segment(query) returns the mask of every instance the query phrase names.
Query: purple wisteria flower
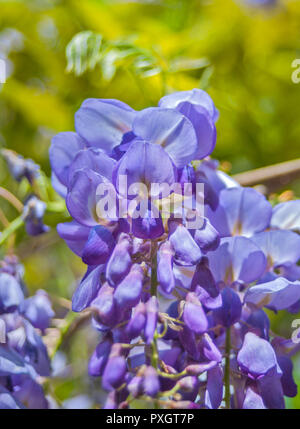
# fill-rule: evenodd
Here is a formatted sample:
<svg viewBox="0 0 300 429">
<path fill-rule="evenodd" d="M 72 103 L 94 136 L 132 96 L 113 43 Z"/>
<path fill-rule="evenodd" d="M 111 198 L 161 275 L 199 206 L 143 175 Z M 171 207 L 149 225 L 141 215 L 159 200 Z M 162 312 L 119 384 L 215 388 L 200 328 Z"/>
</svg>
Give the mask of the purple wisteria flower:
<svg viewBox="0 0 300 429">
<path fill-rule="evenodd" d="M 299 201 L 284 203 L 274 208 L 257 190 L 242 187 L 219 169 L 217 163 L 208 157 L 215 147 L 217 110 L 208 94 L 201 90 L 195 89 L 164 96 L 158 105 L 138 112 L 118 100 L 89 99 L 84 102 L 75 116 L 75 132 L 59 133 L 52 141 L 50 156 L 54 188 L 65 198 L 72 221 L 57 226 L 58 233 L 87 266 L 87 271 L 74 293 L 72 303 L 74 311 L 91 310 L 93 327 L 99 332 L 99 342 L 90 360 L 88 368 L 91 376 L 102 377 L 102 387 L 109 393 L 104 408 L 130 408 L 133 400 L 163 408 L 284 408 L 284 396 L 296 396 L 296 388 L 292 375 L 292 355 L 298 347 L 290 347 L 270 330 L 270 322 L 265 310 L 296 312 L 300 303 L 300 284 Z M 45 304 L 42 295 L 22 305 L 24 313 L 32 323 L 47 323 L 47 317 L 32 311 L 32 306 Z M 3 304 L 13 309 L 21 299 L 17 293 Z M 188 184 L 192 192 L 189 199 L 181 192 Z M 189 220 L 194 216 L 202 221 L 195 226 Z M 196 204 L 201 199 L 203 211 Z M 152 184 L 160 185 L 154 192 Z"/>
<path fill-rule="evenodd" d="M 0 409 L 41 408 L 48 408 L 48 403 L 40 383 L 40 376 L 45 377 L 50 375 L 50 362 L 47 351 L 40 334 L 47 329 L 54 314 L 49 299 L 45 291 L 40 290 L 33 296 L 27 298 L 24 289 L 20 273 L 20 266 L 16 258 L 9 256 L 0 262 Z"/>
</svg>

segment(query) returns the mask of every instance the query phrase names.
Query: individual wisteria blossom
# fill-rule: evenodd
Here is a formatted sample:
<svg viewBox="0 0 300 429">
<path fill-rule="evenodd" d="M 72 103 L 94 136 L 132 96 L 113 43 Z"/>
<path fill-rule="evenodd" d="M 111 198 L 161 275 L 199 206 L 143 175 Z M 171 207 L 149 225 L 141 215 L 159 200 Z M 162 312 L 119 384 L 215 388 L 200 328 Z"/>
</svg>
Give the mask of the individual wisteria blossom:
<svg viewBox="0 0 300 429">
<path fill-rule="evenodd" d="M 9 170 L 13 178 L 18 182 L 22 181 L 22 179 L 26 179 L 30 184 L 32 192 L 27 195 L 24 202 L 24 205 L 13 196 L 13 201 L 16 208 L 22 212 L 20 225 L 24 223 L 26 232 L 29 236 L 36 236 L 48 232 L 50 228 L 44 224 L 43 220 L 46 209 L 46 203 L 39 198 L 34 192 L 36 187 L 36 182 L 40 175 L 40 166 L 36 164 L 30 159 L 26 159 L 21 155 L 11 150 L 3 149 L 0 152 L 7 164 Z"/>
<path fill-rule="evenodd" d="M 46 208 L 46 204 L 34 195 L 30 195 L 27 199 L 25 203 L 22 215 L 25 224 L 25 228 L 28 235 L 35 236 L 42 234 L 49 231 L 49 227 L 43 223 L 43 219 Z"/>
<path fill-rule="evenodd" d="M 22 278 L 22 268 L 15 256 L 8 256 L 0 262 L 0 409 L 41 408 L 48 408 L 48 402 L 45 396 L 40 380 L 50 375 L 50 362 L 46 347 L 43 342 L 41 335 L 47 329 L 54 314 L 47 293 L 41 290 L 37 291 L 35 295 L 27 298 Z"/>
<path fill-rule="evenodd" d="M 9 168 L 11 174 L 15 180 L 20 181 L 24 178 L 26 178 L 30 184 L 40 175 L 40 169 L 39 165 L 35 164 L 33 160 L 29 159 L 26 159 L 21 155 L 11 150 L 6 149 L 2 149 L 1 152 L 2 155 L 6 161 Z"/>
<path fill-rule="evenodd" d="M 218 168 L 218 163 L 209 157 L 215 147 L 217 110 L 208 94 L 196 89 L 164 96 L 157 107 L 151 107 L 138 112 L 118 100 L 87 99 L 75 115 L 75 132 L 63 132 L 54 137 L 50 150 L 53 186 L 65 199 L 72 221 L 58 225 L 57 231 L 70 248 L 87 266 L 87 271 L 74 293 L 72 302 L 73 310 L 79 312 L 87 308 L 91 310 L 93 327 L 99 331 L 99 343 L 89 361 L 88 369 L 90 376 L 102 378 L 102 388 L 108 392 L 104 408 L 134 408 L 137 403 L 163 408 L 284 408 L 284 396 L 296 396 L 297 389 L 292 376 L 292 356 L 300 348 L 289 340 L 275 335 L 270 329 L 270 321 L 265 310 L 298 312 L 300 307 L 300 272 L 299 201 L 284 203 L 273 208 L 263 195 L 253 189 L 242 187 Z M 153 183 L 184 186 L 191 184 L 193 203 L 199 198 L 197 184 L 203 184 L 201 195 L 204 202 L 201 224 L 193 229 L 188 221 L 189 209 L 183 208 L 179 217 L 176 207 L 167 217 L 162 206 L 172 198 L 178 199 L 178 188 L 156 194 L 150 199 L 147 193 Z M 97 189 L 108 184 L 118 207 L 107 216 L 98 208 L 101 200 Z M 138 204 L 124 216 L 121 209 L 130 207 L 132 199 L 127 190 L 136 184 Z M 126 187 L 120 184 L 120 176 L 126 176 Z M 30 318 L 31 301 L 25 314 Z"/>
</svg>

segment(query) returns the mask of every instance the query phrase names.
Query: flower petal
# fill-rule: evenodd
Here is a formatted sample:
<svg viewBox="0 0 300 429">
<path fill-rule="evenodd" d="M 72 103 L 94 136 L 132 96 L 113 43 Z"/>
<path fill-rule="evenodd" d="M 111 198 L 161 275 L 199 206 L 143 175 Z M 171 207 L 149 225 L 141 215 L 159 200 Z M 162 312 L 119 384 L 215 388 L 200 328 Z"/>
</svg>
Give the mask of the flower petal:
<svg viewBox="0 0 300 429">
<path fill-rule="evenodd" d="M 91 170 L 85 169 L 87 170 L 78 170 L 74 175 L 70 183 L 70 184 L 66 201 L 67 207 L 72 217 L 78 222 L 83 225 L 92 227 L 98 225 L 96 212 L 97 198 L 97 188 L 100 183 L 103 183 L 103 177 Z"/>
<path fill-rule="evenodd" d="M 249 332 L 244 336 L 244 341 L 242 347 L 238 353 L 237 358 L 238 363 L 242 370 L 246 373 L 250 375 L 254 378 L 257 378 L 268 373 L 269 370 L 277 366 L 277 361 L 275 353 L 271 344 L 267 341 L 250 332 Z"/>
<path fill-rule="evenodd" d="M 201 334 L 207 331 L 208 326 L 208 322 L 204 311 L 202 306 L 200 302 L 194 293 L 187 293 L 186 301 L 183 313 L 183 318 L 184 322 L 188 328 L 197 334 Z"/>
<path fill-rule="evenodd" d="M 233 289 L 226 287 L 221 291 L 222 301 L 222 306 L 214 311 L 214 316 L 216 324 L 220 324 L 226 327 L 228 327 L 236 323 L 240 319 L 242 308 L 242 304 L 240 299 L 237 293 Z"/>
<path fill-rule="evenodd" d="M 233 235 L 242 235 L 250 238 L 254 233 L 262 231 L 268 227 L 270 222 L 272 211 L 272 207 L 271 205 L 262 194 L 251 188 L 236 187 L 222 190 L 219 196 L 219 207 L 214 211 L 207 207 L 206 214 L 212 224 L 219 232 L 222 237 Z"/>
<path fill-rule="evenodd" d="M 138 113 L 133 123 L 133 132 L 139 137 L 147 141 L 161 146 L 166 151 L 173 161 L 177 168 L 182 168 L 195 158 L 198 147 L 197 138 L 192 123 L 182 114 L 176 110 L 157 108 L 148 108 Z"/>
<path fill-rule="evenodd" d="M 178 108 L 182 102 L 186 102 L 192 105 L 196 106 L 200 106 L 206 109 L 212 119 L 215 121 L 218 119 L 218 112 L 210 96 L 204 91 L 195 87 L 194 89 L 186 91 L 175 92 L 169 95 L 163 96 L 159 102 L 159 106 L 165 108 Z"/>
<path fill-rule="evenodd" d="M 99 149 L 95 148 L 90 148 L 79 151 L 72 162 L 69 169 L 69 180 L 75 175 L 76 170 L 87 169 L 93 170 L 95 172 L 111 181 L 112 177 L 113 170 L 116 164 L 116 161 L 108 156 L 108 155 Z"/>
<path fill-rule="evenodd" d="M 113 250 L 115 244 L 115 240 L 112 234 L 108 229 L 101 225 L 93 227 L 90 231 L 88 239 L 83 249 L 82 254 L 82 261 L 88 265 L 96 265 L 103 264 L 107 262 Z"/>
<path fill-rule="evenodd" d="M 24 295 L 20 285 L 18 281 L 11 275 L 7 273 L 3 272 L 0 275 L 0 313 L 14 310 L 22 303 L 24 299 Z"/>
<path fill-rule="evenodd" d="M 300 233 L 300 203 L 299 199 L 294 201 L 290 201 L 279 204 L 274 207 L 272 216 L 271 221 L 271 227 L 278 229 L 287 229 L 295 231 Z"/>
<path fill-rule="evenodd" d="M 90 305 L 92 301 L 96 296 L 101 286 L 100 279 L 100 275 L 103 270 L 103 266 L 99 266 L 95 267 L 89 267 L 86 273 L 81 282 L 77 288 L 73 296 L 72 301 L 72 310 L 76 312 L 80 312 Z"/>
<path fill-rule="evenodd" d="M 63 185 L 68 186 L 69 173 L 69 169 L 72 162 L 78 151 L 84 149 L 86 145 L 83 139 L 77 134 L 73 132 L 62 132 L 53 137 L 50 149 L 49 150 L 49 154 L 51 166 L 54 173 L 57 178 Z"/>
<path fill-rule="evenodd" d="M 64 239 L 69 248 L 78 256 L 82 256 L 82 252 L 88 239 L 91 228 L 81 225 L 75 221 L 70 221 L 72 222 L 61 223 L 57 225 L 57 231 L 59 236 Z"/>
<path fill-rule="evenodd" d="M 218 409 L 222 401 L 223 393 L 223 373 L 221 368 L 217 365 L 211 369 L 207 373 L 207 386 L 205 394 L 205 404 L 207 408 L 212 409 Z"/>
<path fill-rule="evenodd" d="M 201 250 L 194 240 L 189 232 L 183 225 L 176 222 L 169 222 L 169 240 L 175 252 L 174 259 L 176 263 L 180 265 L 189 266 L 196 265 L 201 260 L 202 256 Z"/>
<path fill-rule="evenodd" d="M 246 394 L 243 405 L 243 409 L 264 409 L 266 408 L 262 399 L 259 393 L 256 392 L 253 388 L 249 387 L 248 387 L 246 391 Z"/>
<path fill-rule="evenodd" d="M 135 140 L 130 146 L 125 154 L 118 163 L 114 173 L 114 180 L 116 188 L 121 195 L 127 198 L 127 192 L 131 185 L 140 184 L 144 184 L 147 188 L 148 192 L 148 196 L 150 196 L 151 184 L 167 184 L 170 186 L 176 182 L 177 178 L 177 173 L 171 159 L 162 147 L 142 140 Z M 127 179 L 127 186 L 122 183 L 119 183 L 119 176 L 125 176 Z M 133 198 L 129 194 L 128 198 Z"/>
<path fill-rule="evenodd" d="M 268 265 L 274 267 L 284 265 L 288 266 L 292 264 L 297 263 L 300 258 L 300 236 L 292 231 L 284 230 L 271 230 L 262 232 L 256 234 L 251 237 L 252 241 L 256 243 L 261 249 L 264 253 L 268 260 Z"/>
<path fill-rule="evenodd" d="M 182 102 L 184 103 L 180 103 L 177 109 L 190 120 L 194 127 L 197 138 L 198 147 L 195 155 L 195 159 L 199 160 L 211 154 L 216 144 L 216 140 L 217 136 L 216 129 L 214 122 L 205 108 L 191 104 L 187 102 Z"/>
<path fill-rule="evenodd" d="M 254 304 L 259 307 L 265 306 L 276 311 L 282 310 L 288 308 L 297 302 L 300 298 L 300 282 L 291 282 L 284 278 L 281 277 L 269 282 L 252 286 L 247 292 L 245 298 L 245 302 Z"/>
<path fill-rule="evenodd" d="M 216 282 L 223 281 L 227 284 L 230 284 L 235 281 L 241 281 L 246 283 L 250 283 L 258 279 L 264 273 L 266 266 L 266 259 L 263 253 L 256 244 L 246 237 L 241 237 L 233 237 L 223 238 L 220 245 L 216 251 L 208 253 L 208 256 L 210 269 L 214 276 Z"/>
<path fill-rule="evenodd" d="M 113 148 L 121 143 L 123 135 L 131 130 L 133 120 L 135 115 L 135 111 L 125 104 L 118 100 L 102 99 L 88 99 L 83 102 L 81 108 L 75 113 L 75 127 L 78 134 L 88 142 L 90 146 L 97 147 L 104 150 L 108 154 L 112 153 Z"/>
</svg>

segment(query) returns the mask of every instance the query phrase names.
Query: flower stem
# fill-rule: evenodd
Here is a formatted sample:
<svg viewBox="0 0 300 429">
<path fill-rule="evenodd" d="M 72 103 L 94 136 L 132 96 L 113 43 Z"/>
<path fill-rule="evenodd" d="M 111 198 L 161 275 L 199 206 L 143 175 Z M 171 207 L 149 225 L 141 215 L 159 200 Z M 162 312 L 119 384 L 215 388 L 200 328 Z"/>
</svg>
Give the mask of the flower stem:
<svg viewBox="0 0 300 429">
<path fill-rule="evenodd" d="M 226 336 L 225 363 L 224 379 L 225 389 L 225 407 L 226 409 L 230 409 L 230 401 L 231 397 L 230 392 L 230 361 L 231 341 L 231 335 L 230 328 L 229 326 L 226 330 Z"/>
<path fill-rule="evenodd" d="M 0 235 L 0 245 L 2 245 L 7 238 L 23 225 L 24 221 L 22 216 L 19 216 L 10 223 L 8 227 L 3 230 Z"/>
<path fill-rule="evenodd" d="M 154 242 L 152 242 L 151 254 L 152 258 L 151 269 L 151 296 L 157 296 L 157 283 L 158 285 L 157 278 L 157 244 Z M 159 359 L 157 348 L 157 332 L 155 331 L 154 337 L 151 346 L 151 364 L 156 370 L 158 367 L 158 357 Z"/>
<path fill-rule="evenodd" d="M 152 243 L 152 247 L 151 251 L 152 255 L 151 272 L 151 288 L 150 293 L 151 291 L 151 296 L 157 296 L 157 283 L 158 285 L 157 278 L 157 245 L 156 243 Z"/>
<path fill-rule="evenodd" d="M 6 189 L 2 187 L 0 187 L 0 196 L 5 199 L 12 205 L 14 206 L 17 211 L 21 213 L 23 210 L 23 204 L 10 192 Z"/>
</svg>

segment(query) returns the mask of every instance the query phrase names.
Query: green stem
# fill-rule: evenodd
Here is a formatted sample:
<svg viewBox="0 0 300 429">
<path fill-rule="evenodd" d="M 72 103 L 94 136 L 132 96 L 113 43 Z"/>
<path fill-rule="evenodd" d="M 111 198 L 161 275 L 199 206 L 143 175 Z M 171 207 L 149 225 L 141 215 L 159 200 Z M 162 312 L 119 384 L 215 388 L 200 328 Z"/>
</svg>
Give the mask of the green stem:
<svg viewBox="0 0 300 429">
<path fill-rule="evenodd" d="M 151 296 L 157 296 L 157 284 L 158 286 L 157 277 L 157 244 L 154 242 L 152 242 L 151 254 L 152 258 L 151 271 Z M 151 362 L 152 366 L 156 369 L 158 368 L 158 360 L 159 358 L 157 348 L 157 332 L 155 332 L 153 340 L 151 346 Z"/>
<path fill-rule="evenodd" d="M 63 342 L 65 337 L 69 330 L 71 326 L 74 321 L 78 316 L 78 314 L 71 311 L 67 314 L 67 315 L 65 319 L 65 326 L 60 330 L 60 334 L 57 342 L 51 354 L 51 359 L 52 357 L 53 359 L 57 352 L 60 348 Z"/>
<path fill-rule="evenodd" d="M 66 207 L 64 201 L 60 202 L 60 201 L 56 202 L 48 202 L 47 205 L 47 211 L 50 212 L 59 213 L 63 213 L 66 209 Z"/>
<path fill-rule="evenodd" d="M 10 223 L 8 227 L 3 230 L 0 235 L 0 245 L 2 245 L 7 238 L 11 235 L 18 229 L 23 225 L 24 221 L 22 216 L 19 216 Z"/>
<path fill-rule="evenodd" d="M 160 376 L 165 378 L 172 379 L 176 380 L 177 379 L 187 375 L 187 374 L 186 370 L 182 371 L 183 372 L 173 374 L 160 371 L 159 369 L 157 372 Z"/>
<path fill-rule="evenodd" d="M 152 243 L 152 254 L 151 273 L 151 288 L 150 293 L 151 291 L 151 296 L 157 296 L 157 283 L 158 285 L 157 278 L 157 247 L 156 243 Z"/>
<path fill-rule="evenodd" d="M 226 331 L 226 336 L 225 363 L 224 379 L 225 389 L 225 405 L 226 409 L 230 409 L 230 401 L 231 397 L 230 392 L 230 361 L 231 341 L 231 336 L 230 327 L 228 327 Z"/>
</svg>

